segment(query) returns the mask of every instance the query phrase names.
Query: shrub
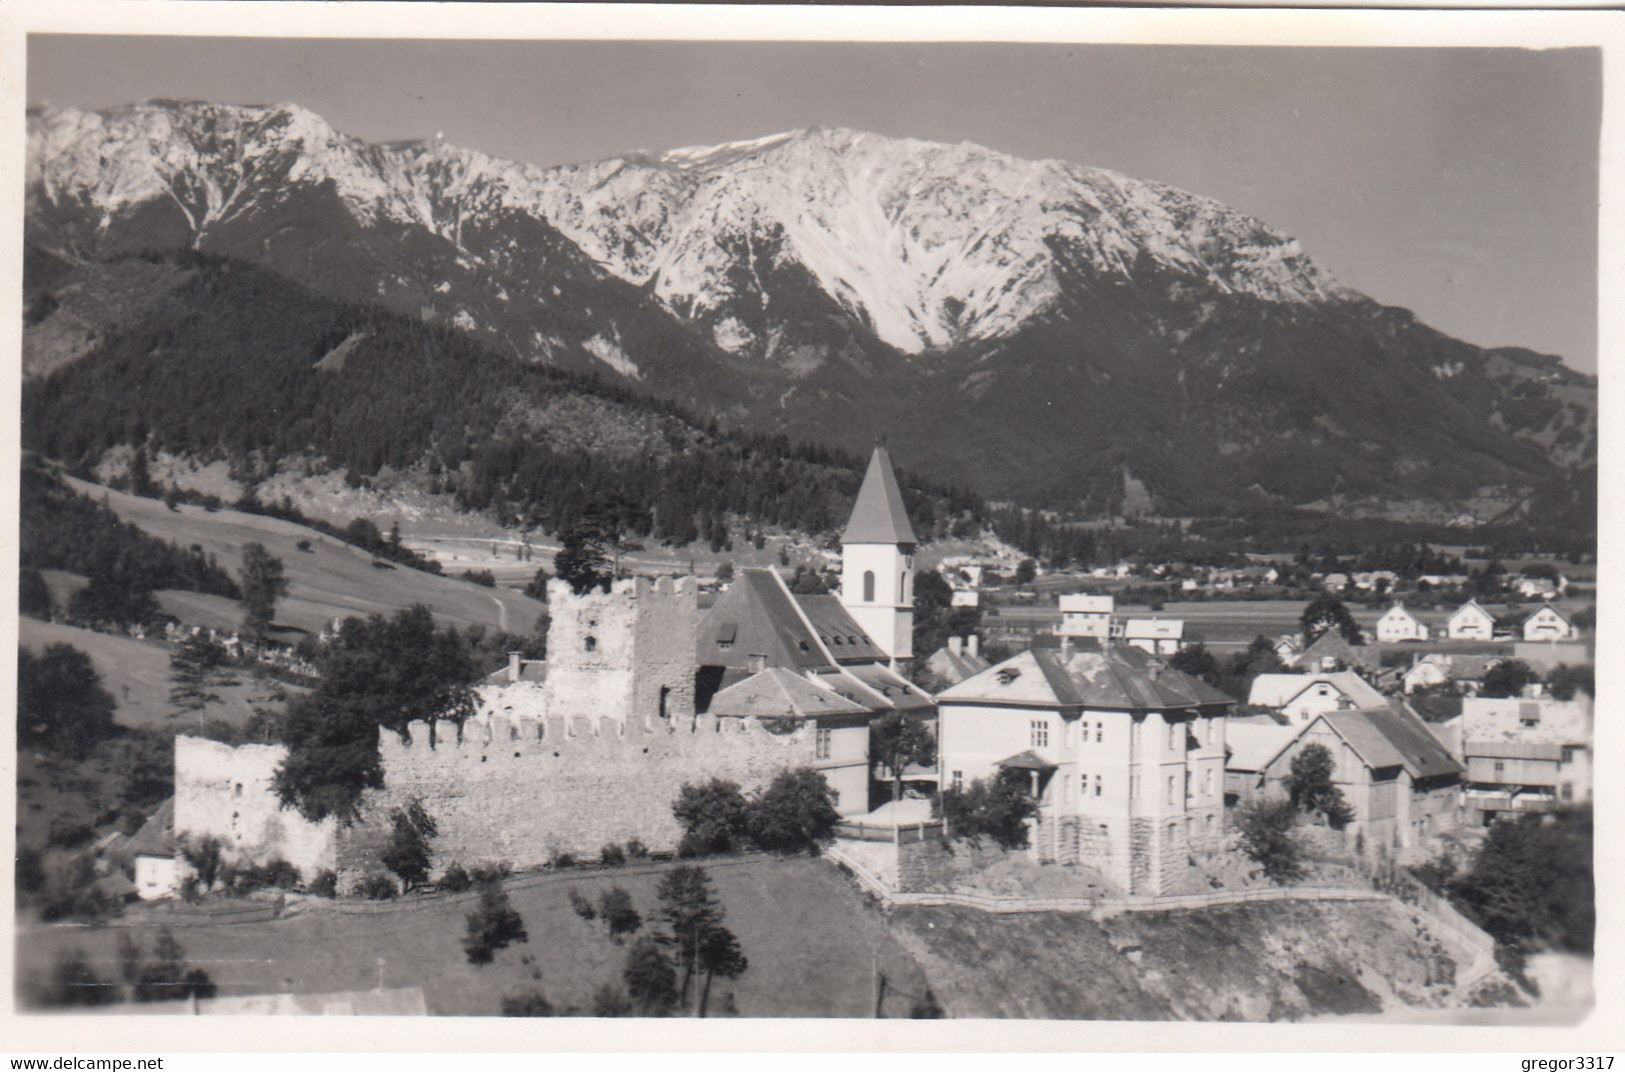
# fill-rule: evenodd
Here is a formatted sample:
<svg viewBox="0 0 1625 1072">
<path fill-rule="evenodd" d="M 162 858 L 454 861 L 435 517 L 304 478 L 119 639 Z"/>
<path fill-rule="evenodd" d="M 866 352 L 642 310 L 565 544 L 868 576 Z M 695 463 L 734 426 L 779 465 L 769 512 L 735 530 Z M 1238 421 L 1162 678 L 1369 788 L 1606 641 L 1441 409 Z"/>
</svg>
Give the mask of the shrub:
<svg viewBox="0 0 1625 1072">
<path fill-rule="evenodd" d="M 113 1003 L 117 998 L 116 987 L 99 977 L 90 966 L 83 949 L 74 947 L 57 953 L 47 984 L 30 995 L 32 1004 L 51 1007 L 95 1006 Z"/>
<path fill-rule="evenodd" d="M 668 957 L 652 939 L 646 936 L 640 939 L 629 948 L 623 971 L 623 980 L 630 1005 L 641 1016 L 666 1016 L 677 1003 L 676 971 Z"/>
<path fill-rule="evenodd" d="M 507 892 L 495 878 L 480 881 L 480 899 L 476 910 L 466 916 L 467 933 L 463 942 L 465 953 L 470 963 L 480 965 L 491 963 L 496 952 L 512 944 L 528 942 L 528 936 L 521 917 L 511 906 Z"/>
<path fill-rule="evenodd" d="M 578 866 L 578 859 L 573 852 L 555 850 L 550 854 L 547 865 L 550 869 L 571 869 Z"/>
<path fill-rule="evenodd" d="M 334 898 L 337 894 L 337 875 L 332 869 L 322 869 L 316 876 L 309 885 L 309 892 L 314 895 L 326 898 Z"/>
<path fill-rule="evenodd" d="M 301 539 L 295 544 L 298 551 L 309 553 L 313 553 L 312 542 L 308 539 Z"/>
<path fill-rule="evenodd" d="M 137 1002 L 150 1002 L 181 999 L 192 997 L 204 998 L 213 997 L 217 990 L 207 973 L 199 969 L 188 968 L 184 949 L 166 927 L 159 934 L 151 961 L 143 961 L 134 989 L 134 997 Z"/>
<path fill-rule="evenodd" d="M 466 870 L 459 863 L 452 863 L 441 877 L 438 885 L 442 891 L 454 893 L 465 891 L 473 886 L 474 881 Z"/>
<path fill-rule="evenodd" d="M 787 853 L 806 851 L 816 853 L 819 844 L 831 838 L 840 817 L 835 808 L 835 794 L 822 774 L 807 768 L 780 772 L 767 787 L 750 801 L 747 817 L 751 839 L 763 850 Z"/>
<path fill-rule="evenodd" d="M 621 846 L 613 843 L 607 843 L 600 850 L 599 862 L 602 866 L 611 867 L 624 865 L 627 857 Z"/>
<path fill-rule="evenodd" d="M 626 842 L 625 847 L 626 857 L 632 860 L 641 860 L 649 857 L 649 851 L 646 845 L 639 839 L 635 837 Z"/>
<path fill-rule="evenodd" d="M 642 925 L 641 915 L 635 909 L 630 895 L 623 887 L 615 886 L 603 892 L 600 899 L 599 912 L 607 927 L 612 938 L 637 931 Z"/>
<path fill-rule="evenodd" d="M 402 881 L 403 892 L 427 883 L 431 860 L 429 841 L 438 835 L 437 824 L 418 798 L 412 798 L 404 808 L 395 809 L 390 816 L 392 830 L 391 839 L 381 856 L 381 862 Z"/>
<path fill-rule="evenodd" d="M 953 837 L 978 843 L 984 835 L 1006 850 L 1026 847 L 1028 841 L 1027 820 L 1036 815 L 1038 806 L 1029 794 L 1026 777 L 1020 771 L 1004 770 L 991 780 L 977 779 L 964 789 L 951 788 L 941 794 L 941 812 Z"/>
<path fill-rule="evenodd" d="M 1239 809 L 1237 819 L 1241 847 L 1248 858 L 1259 864 L 1266 876 L 1276 884 L 1288 884 L 1303 875 L 1299 847 L 1292 833 L 1297 811 L 1290 800 L 1253 801 Z"/>
<path fill-rule="evenodd" d="M 630 1017 L 633 1013 L 632 1004 L 625 991 L 620 987 L 607 983 L 599 986 L 593 993 L 591 1015 L 597 1017 Z"/>
<path fill-rule="evenodd" d="M 463 579 L 480 586 L 491 588 L 496 587 L 496 580 L 493 573 L 487 569 L 464 571 L 462 575 Z"/>
<path fill-rule="evenodd" d="M 512 865 L 506 861 L 500 861 L 496 863 L 478 866 L 469 873 L 476 884 L 498 881 L 512 874 Z"/>
<path fill-rule="evenodd" d="M 592 903 L 577 889 L 572 888 L 567 895 L 571 908 L 577 916 L 586 921 L 593 921 L 596 917 L 596 910 Z"/>
<path fill-rule="evenodd" d="M 684 831 L 678 850 L 678 856 L 688 857 L 729 852 L 740 846 L 748 837 L 749 824 L 748 805 L 738 785 L 734 782 L 714 778 L 703 785 L 684 785 L 672 807 L 673 814 Z"/>
<path fill-rule="evenodd" d="M 395 898 L 399 891 L 394 881 L 386 875 L 379 873 L 369 875 L 358 881 L 351 891 L 352 896 L 370 900 L 387 900 Z"/>
</svg>

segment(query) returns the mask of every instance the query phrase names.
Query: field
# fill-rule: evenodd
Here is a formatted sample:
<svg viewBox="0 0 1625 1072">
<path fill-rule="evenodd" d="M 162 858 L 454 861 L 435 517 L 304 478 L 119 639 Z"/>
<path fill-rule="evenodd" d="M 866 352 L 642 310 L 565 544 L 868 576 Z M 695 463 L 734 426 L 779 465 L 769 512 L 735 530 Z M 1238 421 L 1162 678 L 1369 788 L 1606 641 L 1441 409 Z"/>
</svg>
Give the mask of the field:
<svg viewBox="0 0 1625 1072">
<path fill-rule="evenodd" d="M 75 489 L 107 502 L 118 515 L 152 535 L 184 546 L 199 545 L 234 574 L 240 567 L 242 546 L 257 541 L 283 562 L 290 584 L 289 595 L 277 604 L 276 623 L 283 628 L 279 640 L 296 641 L 300 633 L 317 633 L 336 617 L 392 613 L 416 603 L 428 604 L 442 623 L 529 633 L 544 609 L 540 603 L 509 589 L 489 589 L 464 581 L 391 565 L 375 566 L 371 555 L 301 525 L 226 509 L 209 512 L 198 506 L 182 505 L 172 512 L 159 501 L 129 495 L 72 479 Z M 193 622 L 229 629 L 241 621 L 241 611 L 233 601 L 190 593 L 160 593 L 166 609 Z M 309 540 L 310 551 L 299 550 L 300 540 Z"/>
<path fill-rule="evenodd" d="M 384 986 L 421 985 L 432 1012 L 453 1015 L 496 1016 L 503 996 L 539 988 L 554 1005 L 588 1006 L 595 987 L 619 980 L 626 947 L 612 942 L 601 922 L 585 922 L 573 913 L 566 898 L 572 888 L 593 900 L 612 885 L 623 885 L 646 920 L 658 911 L 655 888 L 668 865 L 648 865 L 622 871 L 565 873 L 511 891 L 512 903 L 523 919 L 530 940 L 497 954 L 494 964 L 469 966 L 460 945 L 471 898 L 446 898 L 364 915 L 317 910 L 269 922 L 174 927 L 191 963 L 208 971 L 223 995 L 290 990 L 309 993 L 374 988 L 382 975 Z M 908 1015 L 908 994 L 923 990 L 920 971 L 886 931 L 885 921 L 834 868 L 819 859 L 754 859 L 716 862 L 709 870 L 729 926 L 737 935 L 750 967 L 737 981 L 716 980 L 710 1006 L 717 1011 L 730 991 L 741 1016 L 871 1016 L 874 960 L 896 987 L 887 1014 Z M 119 926 L 92 928 L 38 927 L 18 930 L 19 972 L 46 970 L 62 948 L 83 947 L 101 976 L 115 976 Z M 135 928 L 149 948 L 157 925 Z"/>
<path fill-rule="evenodd" d="M 37 654 L 51 643 L 67 643 L 88 655 L 117 706 L 115 717 L 119 723 L 129 727 L 179 725 L 170 702 L 169 651 L 165 644 L 136 640 L 23 617 L 18 619 L 19 645 Z M 237 685 L 217 688 L 221 701 L 208 706 L 205 716 L 239 725 L 247 721 L 255 704 L 273 705 L 269 687 L 244 676 Z M 290 693 L 300 690 L 284 686 Z"/>
</svg>

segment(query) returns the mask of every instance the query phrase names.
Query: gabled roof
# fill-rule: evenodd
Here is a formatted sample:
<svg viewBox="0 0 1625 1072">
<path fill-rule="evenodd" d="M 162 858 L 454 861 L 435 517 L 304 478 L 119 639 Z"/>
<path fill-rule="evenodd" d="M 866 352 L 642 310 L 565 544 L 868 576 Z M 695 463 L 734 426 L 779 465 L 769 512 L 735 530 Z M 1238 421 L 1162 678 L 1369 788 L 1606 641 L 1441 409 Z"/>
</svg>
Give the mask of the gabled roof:
<svg viewBox="0 0 1625 1072">
<path fill-rule="evenodd" d="M 922 710 L 932 708 L 934 704 L 930 695 L 884 664 L 842 665 L 840 676 L 848 682 L 855 682 L 868 692 L 873 699 L 868 701 L 870 709 Z M 859 702 L 866 702 L 866 697 L 860 691 L 854 698 Z"/>
<path fill-rule="evenodd" d="M 729 717 L 779 718 L 784 717 L 807 718 L 842 715 L 868 715 L 868 709 L 789 670 L 775 667 L 763 671 L 718 692 L 712 700 L 709 710 L 711 714 Z"/>
<path fill-rule="evenodd" d="M 863 631 L 835 595 L 794 595 L 795 601 L 825 646 L 838 662 L 869 661 L 884 660 L 888 657 Z"/>
<path fill-rule="evenodd" d="M 1445 747 L 1415 715 L 1402 707 L 1385 705 L 1378 707 L 1327 712 L 1320 715 L 1372 769 L 1401 766 L 1414 778 L 1461 773 L 1462 768 L 1449 754 Z"/>
<path fill-rule="evenodd" d="M 177 850 L 174 829 L 175 800 L 171 796 L 150 816 L 124 848 L 133 856 L 173 857 Z"/>
<path fill-rule="evenodd" d="M 1460 607 L 1447 618 L 1447 624 L 1464 614 L 1473 610 L 1494 622 L 1494 617 L 1490 612 L 1478 604 L 1475 599 L 1471 599 Z"/>
<path fill-rule="evenodd" d="M 1572 621 L 1566 614 L 1554 605 L 1548 603 L 1527 614 L 1521 619 L 1519 624 L 1523 624 L 1544 612 L 1550 612 L 1555 615 L 1566 624 L 1572 626 Z"/>
<path fill-rule="evenodd" d="M 962 650 L 957 655 L 945 646 L 932 653 L 926 661 L 928 668 L 939 677 L 951 684 L 956 684 L 988 668 L 991 664 L 979 654 L 973 655 Z"/>
<path fill-rule="evenodd" d="M 1169 709 L 1235 703 L 1232 698 L 1198 679 L 1164 665 L 1159 659 L 1125 645 L 1111 645 L 1097 651 L 1030 649 L 983 671 L 938 695 L 938 702 L 991 703 L 1047 707 L 1095 707 L 1125 709 Z"/>
<path fill-rule="evenodd" d="M 1028 750 L 1018 754 L 999 761 L 994 765 L 1002 768 L 1035 771 L 1052 771 L 1058 769 L 1057 764 L 1045 759 L 1032 750 Z"/>
<path fill-rule="evenodd" d="M 1226 769 L 1251 772 L 1263 771 L 1308 727 L 1304 724 L 1284 725 L 1227 720 L 1225 731 L 1227 751 Z"/>
<path fill-rule="evenodd" d="M 917 539 L 911 526 L 889 455 L 883 446 L 877 445 L 872 455 L 849 522 L 842 536 L 842 544 L 917 544 Z"/>
<path fill-rule="evenodd" d="M 1327 657 L 1349 664 L 1374 668 L 1367 656 L 1350 645 L 1336 628 L 1331 628 L 1322 633 L 1299 657 L 1299 665 L 1312 665 Z"/>
<path fill-rule="evenodd" d="M 701 619 L 696 639 L 698 665 L 749 668 L 751 655 L 764 656 L 767 667 L 781 667 L 796 670 L 830 665 L 830 661 L 808 626 L 783 580 L 772 569 L 744 568 Z"/>
</svg>

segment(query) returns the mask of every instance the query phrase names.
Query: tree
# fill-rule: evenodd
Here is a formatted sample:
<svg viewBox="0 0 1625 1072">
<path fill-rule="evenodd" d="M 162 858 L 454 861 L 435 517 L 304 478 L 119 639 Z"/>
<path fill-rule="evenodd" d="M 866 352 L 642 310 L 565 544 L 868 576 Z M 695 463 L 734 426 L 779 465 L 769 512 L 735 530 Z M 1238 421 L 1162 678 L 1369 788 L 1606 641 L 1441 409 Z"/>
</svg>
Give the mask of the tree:
<svg viewBox="0 0 1625 1072">
<path fill-rule="evenodd" d="M 1572 700 L 1577 692 L 1583 692 L 1590 696 L 1595 696 L 1594 670 L 1590 665 L 1574 666 L 1559 664 L 1548 674 L 1547 683 L 1548 690 L 1553 698 L 1564 701 Z"/>
<path fill-rule="evenodd" d="M 1217 674 L 1219 669 L 1218 660 L 1210 653 L 1200 641 L 1179 651 L 1169 659 L 1168 665 L 1172 668 L 1192 676 L 1208 680 Z"/>
<path fill-rule="evenodd" d="M 724 561 L 718 566 L 715 577 L 718 583 L 726 585 L 734 579 L 735 571 L 734 564 L 730 561 Z"/>
<path fill-rule="evenodd" d="M 91 967 L 82 948 L 73 947 L 58 954 L 52 968 L 50 980 L 45 992 L 36 997 L 40 1004 L 48 1006 L 95 1006 L 113 1003 L 117 998 L 116 987 L 100 978 Z"/>
<path fill-rule="evenodd" d="M 456 630 L 437 631 L 430 610 L 420 603 L 389 618 L 347 619 L 319 660 L 321 678 L 314 691 L 289 702 L 284 732 L 288 753 L 274 776 L 279 798 L 315 822 L 331 814 L 352 822 L 363 790 L 383 787 L 377 744 L 380 730 L 404 731 L 409 722 L 442 719 L 460 723 L 474 712 L 472 684 L 479 674 L 467 647 Z"/>
<path fill-rule="evenodd" d="M 544 603 L 547 601 L 547 583 L 554 575 L 545 569 L 538 569 L 523 590 L 523 594 L 530 598 L 538 600 Z"/>
<path fill-rule="evenodd" d="M 1037 804 L 1030 790 L 1027 772 L 1005 768 L 991 780 L 975 779 L 966 789 L 950 788 L 942 793 L 941 809 L 951 836 L 976 843 L 985 835 L 1007 850 L 1023 848 L 1028 844 L 1028 821 L 1037 815 Z"/>
<path fill-rule="evenodd" d="M 1297 810 L 1289 799 L 1256 800 L 1242 806 L 1236 815 L 1242 851 L 1262 868 L 1265 875 L 1277 884 L 1287 884 L 1301 877 L 1300 849 L 1292 833 Z"/>
<path fill-rule="evenodd" d="M 1355 817 L 1353 811 L 1334 782 L 1335 760 L 1331 752 L 1324 745 L 1312 744 L 1303 748 L 1292 759 L 1286 784 L 1292 805 L 1303 811 L 1319 813 L 1325 817 L 1332 828 L 1340 830 Z"/>
<path fill-rule="evenodd" d="M 182 836 L 177 843 L 180 853 L 195 875 L 201 889 L 205 892 L 212 888 L 220 872 L 223 861 L 223 842 L 214 835 L 207 835 L 197 840 Z"/>
<path fill-rule="evenodd" d="M 393 810 L 390 816 L 392 830 L 390 842 L 381 855 L 382 864 L 401 880 L 404 892 L 427 883 L 431 861 L 430 841 L 438 835 L 438 825 L 417 797 L 408 800 L 406 807 Z"/>
<path fill-rule="evenodd" d="M 1451 885 L 1452 896 L 1500 943 L 1525 952 L 1554 947 L 1588 956 L 1593 953 L 1595 932 L 1595 879 L 1593 867 L 1593 817 L 1589 809 L 1558 813 L 1552 823 L 1543 822 L 1543 816 L 1530 814 L 1493 823 L 1471 869 Z"/>
<path fill-rule="evenodd" d="M 1539 678 L 1532 668 L 1522 660 L 1510 659 L 1499 663 L 1485 673 L 1479 692 L 1481 696 L 1489 698 L 1509 698 L 1521 696 L 1528 685 L 1538 682 Z"/>
<path fill-rule="evenodd" d="M 1306 606 L 1300 617 L 1300 627 L 1305 646 L 1311 644 L 1323 634 L 1332 629 L 1337 629 L 1350 645 L 1360 645 L 1363 641 L 1363 636 L 1351 613 L 1341 599 L 1330 592 L 1322 592 Z"/>
<path fill-rule="evenodd" d="M 617 937 L 637 931 L 642 925 L 641 915 L 636 911 L 629 893 L 621 886 L 614 886 L 602 893 L 599 906 L 599 914 L 605 923 L 611 937 Z"/>
<path fill-rule="evenodd" d="M 144 963 L 134 990 L 136 1002 L 148 1002 L 183 999 L 192 997 L 205 998 L 214 996 L 216 988 L 205 971 L 188 968 L 184 950 L 167 927 L 161 930 L 155 945 L 152 959 Z"/>
<path fill-rule="evenodd" d="M 807 768 L 779 772 L 769 785 L 750 801 L 748 819 L 751 838 L 760 849 L 788 853 L 804 851 L 816 853 L 819 845 L 830 839 L 840 818 L 835 806 L 836 794 L 822 774 Z"/>
<path fill-rule="evenodd" d="M 698 957 L 698 969 L 704 973 L 704 981 L 699 1000 L 698 1015 L 703 1018 L 706 1014 L 713 977 L 736 979 L 748 969 L 748 961 L 741 948 L 736 937 L 728 928 L 718 925 L 709 931 L 701 942 Z"/>
<path fill-rule="evenodd" d="M 581 596 L 596 586 L 608 593 L 618 571 L 620 558 L 628 552 L 640 549 L 640 545 L 628 538 L 626 522 L 632 509 L 623 499 L 611 498 L 598 501 L 587 508 L 578 521 L 560 535 L 561 548 L 554 560 L 554 575 L 569 583 L 574 593 Z"/>
<path fill-rule="evenodd" d="M 678 1001 L 675 970 L 668 956 L 651 938 L 646 936 L 637 940 L 629 949 L 623 970 L 625 991 L 632 1007 L 639 1016 L 663 1016 L 668 1014 Z M 624 1015 L 610 994 L 595 995 L 595 1015 Z"/>
<path fill-rule="evenodd" d="M 49 621 L 54 613 L 55 607 L 50 591 L 40 571 L 32 568 L 23 568 L 19 575 L 19 611 L 21 615 Z"/>
<path fill-rule="evenodd" d="M 508 894 L 496 876 L 490 874 L 480 880 L 480 897 L 477 908 L 465 917 L 466 933 L 463 943 L 466 956 L 470 963 L 480 965 L 491 963 L 496 952 L 512 944 L 528 942 L 528 936 L 521 917 L 512 907 Z"/>
<path fill-rule="evenodd" d="M 1018 564 L 1014 576 L 1015 583 L 1019 586 L 1030 584 L 1036 579 L 1037 572 L 1034 560 L 1030 558 L 1023 558 Z"/>
<path fill-rule="evenodd" d="M 172 650 L 169 663 L 171 683 L 170 702 L 180 711 L 197 713 L 201 722 L 203 712 L 209 703 L 218 703 L 221 697 L 211 689 L 233 683 L 223 671 L 229 660 L 225 649 L 210 639 L 206 633 L 200 632 L 186 637 Z"/>
<path fill-rule="evenodd" d="M 632 1004 L 625 991 L 621 987 L 606 983 L 596 988 L 592 996 L 592 1007 L 591 1015 L 597 1017 L 630 1017 L 633 1013 Z"/>
<path fill-rule="evenodd" d="M 680 856 L 695 856 L 730 852 L 739 847 L 748 836 L 750 827 L 747 803 L 737 783 L 713 777 L 710 782 L 700 785 L 684 785 L 672 807 L 673 815 L 684 830 L 678 850 Z"/>
<path fill-rule="evenodd" d="M 894 709 L 871 725 L 871 758 L 885 765 L 890 772 L 893 782 L 893 801 L 901 800 L 904 771 L 911 765 L 930 766 L 936 762 L 936 737 L 931 728 L 914 712 Z"/>
<path fill-rule="evenodd" d="M 52 643 L 38 656 L 19 646 L 18 657 L 17 728 L 18 747 L 36 748 L 82 760 L 97 744 L 116 735 L 114 719 L 115 701 L 102 686 L 101 679 L 89 657 L 69 644 Z"/>
<path fill-rule="evenodd" d="M 281 560 L 271 556 L 262 543 L 250 542 L 243 547 L 242 555 L 243 563 L 239 578 L 244 614 L 244 632 L 255 646 L 263 646 L 274 618 L 276 602 L 288 593 L 288 585 Z"/>
<path fill-rule="evenodd" d="M 659 886 L 657 895 L 662 907 L 662 918 L 670 932 L 662 936 L 662 943 L 673 949 L 681 975 L 680 999 L 686 1003 L 692 978 L 700 967 L 700 952 L 715 930 L 721 927 L 724 911 L 714 894 L 708 874 L 701 867 L 680 866 L 665 874 Z"/>
</svg>

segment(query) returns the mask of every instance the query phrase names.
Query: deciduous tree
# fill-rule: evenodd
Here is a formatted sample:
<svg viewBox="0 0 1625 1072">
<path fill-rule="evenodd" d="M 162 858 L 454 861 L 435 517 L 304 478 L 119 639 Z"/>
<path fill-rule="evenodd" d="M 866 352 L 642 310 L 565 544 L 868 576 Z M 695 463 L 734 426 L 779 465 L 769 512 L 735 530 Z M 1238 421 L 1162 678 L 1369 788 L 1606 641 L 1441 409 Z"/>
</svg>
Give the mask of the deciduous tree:
<svg viewBox="0 0 1625 1072">
<path fill-rule="evenodd" d="M 276 602 L 287 594 L 288 586 L 281 560 L 272 556 L 261 543 L 252 542 L 245 545 L 242 552 L 243 563 L 239 578 L 244 616 L 244 632 L 255 646 L 263 646 L 274 618 Z"/>
<path fill-rule="evenodd" d="M 871 726 L 871 759 L 885 765 L 893 781 L 893 801 L 901 800 L 904 771 L 911 765 L 930 766 L 936 762 L 936 736 L 930 727 L 913 711 L 891 710 Z"/>
</svg>

